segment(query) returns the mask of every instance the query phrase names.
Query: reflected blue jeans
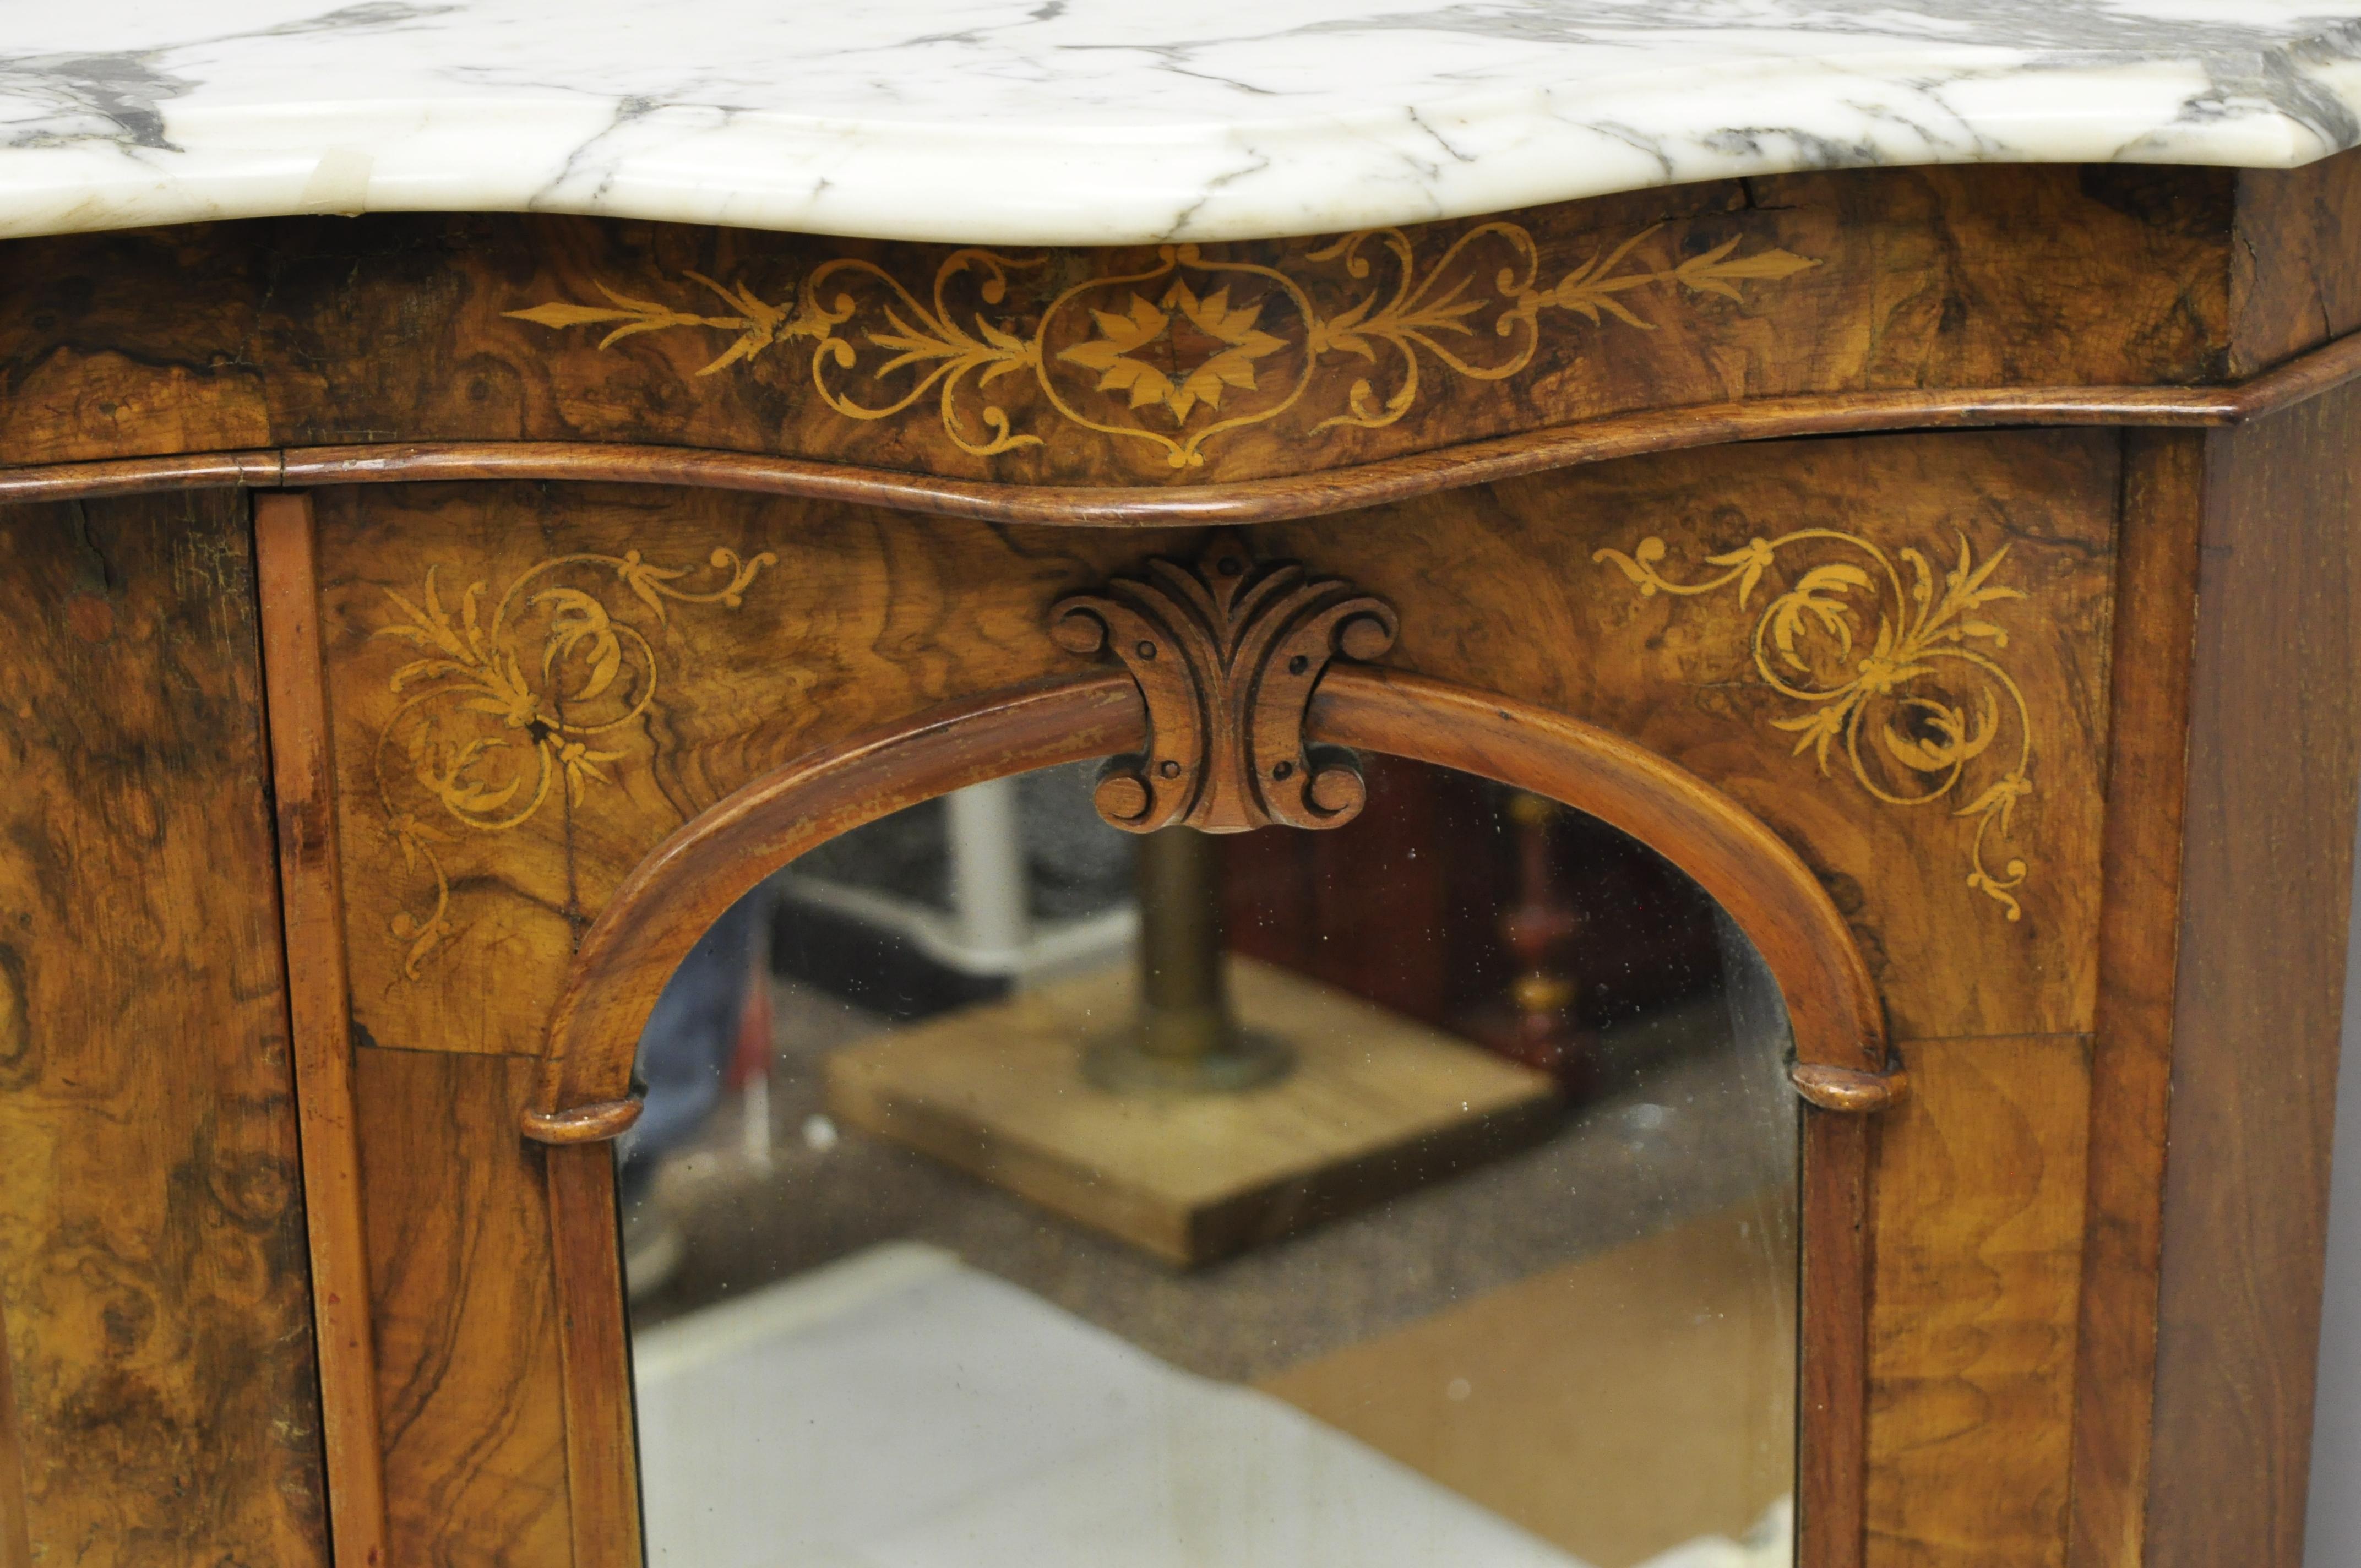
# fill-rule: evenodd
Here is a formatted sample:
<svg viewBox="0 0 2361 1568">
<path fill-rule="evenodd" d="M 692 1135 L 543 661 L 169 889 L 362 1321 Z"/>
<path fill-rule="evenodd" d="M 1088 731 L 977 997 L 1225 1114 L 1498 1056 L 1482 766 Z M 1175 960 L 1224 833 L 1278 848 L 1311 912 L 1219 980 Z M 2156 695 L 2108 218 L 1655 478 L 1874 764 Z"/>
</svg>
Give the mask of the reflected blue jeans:
<svg viewBox="0 0 2361 1568">
<path fill-rule="evenodd" d="M 688 952 L 667 982 L 645 1026 L 637 1049 L 635 1075 L 644 1086 L 643 1113 L 618 1142 L 620 1198 L 628 1205 L 643 1197 L 661 1157 L 688 1142 L 719 1104 L 740 1024 L 756 938 L 765 927 L 769 905 L 768 887 L 759 887 L 728 909 Z"/>
</svg>

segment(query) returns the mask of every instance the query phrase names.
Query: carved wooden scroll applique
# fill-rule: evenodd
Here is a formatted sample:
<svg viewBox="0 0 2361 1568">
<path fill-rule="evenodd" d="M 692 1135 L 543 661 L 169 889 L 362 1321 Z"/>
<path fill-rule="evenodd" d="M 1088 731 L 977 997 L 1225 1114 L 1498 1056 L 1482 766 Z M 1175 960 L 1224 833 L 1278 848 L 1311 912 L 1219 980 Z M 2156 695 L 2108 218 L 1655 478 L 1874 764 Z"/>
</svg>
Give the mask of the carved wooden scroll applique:
<svg viewBox="0 0 2361 1568">
<path fill-rule="evenodd" d="M 1312 829 L 1339 827 L 1359 814 L 1367 791 L 1356 758 L 1342 748 L 1308 746 L 1302 726 L 1312 690 L 1334 657 L 1372 661 L 1391 648 L 1400 624 L 1392 607 L 1339 579 L 1311 576 L 1299 563 L 1255 563 L 1235 535 L 1218 534 L 1193 566 L 1158 557 L 1139 576 L 1115 578 L 1103 593 L 1071 596 L 1050 609 L 1050 632 L 1060 646 L 1078 654 L 1111 651 L 1137 680 L 1149 715 L 1148 751 L 1111 760 L 1093 795 L 1104 818 L 1137 833 L 1181 824 L 1212 832 L 1240 832 L 1276 823 Z"/>
</svg>

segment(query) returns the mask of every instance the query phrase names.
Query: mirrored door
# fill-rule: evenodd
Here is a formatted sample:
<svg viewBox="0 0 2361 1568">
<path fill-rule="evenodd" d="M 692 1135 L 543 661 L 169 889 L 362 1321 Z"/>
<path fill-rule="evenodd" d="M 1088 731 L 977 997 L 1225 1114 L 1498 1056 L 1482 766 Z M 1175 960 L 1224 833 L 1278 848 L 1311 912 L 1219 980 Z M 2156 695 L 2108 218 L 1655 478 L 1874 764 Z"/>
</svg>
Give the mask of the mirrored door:
<svg viewBox="0 0 2361 1568">
<path fill-rule="evenodd" d="M 1763 959 L 1696 884 L 1636 840 L 1549 800 L 1436 766 L 1369 756 L 1367 808 L 1334 832 L 1120 833 L 1092 809 L 1093 763 L 998 780 L 892 815 L 807 852 L 720 920 L 675 974 L 640 1046 L 647 1112 L 620 1150 L 647 1560 L 705 1568 L 1374 1568 L 1444 1563 L 1729 1568 L 1793 1561 L 1798 1124 L 1784 1011 Z"/>
</svg>

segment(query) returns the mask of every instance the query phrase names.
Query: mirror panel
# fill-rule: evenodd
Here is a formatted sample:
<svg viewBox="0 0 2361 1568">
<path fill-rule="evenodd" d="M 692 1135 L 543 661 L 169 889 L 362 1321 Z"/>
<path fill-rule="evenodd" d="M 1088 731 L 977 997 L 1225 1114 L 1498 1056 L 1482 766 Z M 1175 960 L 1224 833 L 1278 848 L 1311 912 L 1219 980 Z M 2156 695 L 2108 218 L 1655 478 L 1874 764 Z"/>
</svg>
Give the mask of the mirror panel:
<svg viewBox="0 0 2361 1568">
<path fill-rule="evenodd" d="M 1371 756 L 1367 809 L 1336 831 L 1128 835 L 1102 824 L 1089 802 L 1095 763 L 996 781 L 889 817 L 809 852 L 723 918 L 681 966 L 641 1042 L 648 1112 L 620 1150 L 648 1561 L 708 1568 L 1320 1568 L 1460 1563 L 1559 1568 L 1763 1568 L 1793 1561 L 1796 1117 L 1784 1009 L 1761 959 L 1697 886 L 1636 841 L 1554 803 L 1433 766 Z"/>
</svg>

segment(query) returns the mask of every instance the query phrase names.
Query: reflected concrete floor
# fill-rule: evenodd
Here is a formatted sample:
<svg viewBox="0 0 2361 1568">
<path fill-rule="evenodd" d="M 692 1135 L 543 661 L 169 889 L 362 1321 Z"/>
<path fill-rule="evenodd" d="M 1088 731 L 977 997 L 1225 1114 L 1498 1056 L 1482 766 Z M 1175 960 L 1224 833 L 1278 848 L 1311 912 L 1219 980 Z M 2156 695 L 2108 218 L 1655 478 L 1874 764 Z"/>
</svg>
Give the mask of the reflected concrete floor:
<svg viewBox="0 0 2361 1568">
<path fill-rule="evenodd" d="M 1181 1273 L 919 1156 L 835 1128 L 820 1115 L 819 1060 L 828 1051 L 887 1025 L 830 996 L 784 982 L 775 989 L 776 1054 L 771 1095 L 773 1168 L 750 1164 L 734 1101 L 660 1177 L 660 1194 L 682 1217 L 689 1241 L 686 1262 L 668 1287 L 634 1307 L 634 1325 L 647 1326 L 895 1239 L 934 1243 L 1182 1368 L 1235 1382 L 1268 1378 L 1558 1266 L 1792 1184 L 1795 1106 L 1771 1047 L 1733 1043 L 1722 998 L 1710 994 L 1615 1029 L 1603 1045 L 1605 1092 L 1575 1111 L 1546 1143 L 1298 1236 L 1194 1272 Z M 1765 1205 L 1764 1269 L 1792 1271 L 1790 1219 L 1776 1201 Z"/>
</svg>

